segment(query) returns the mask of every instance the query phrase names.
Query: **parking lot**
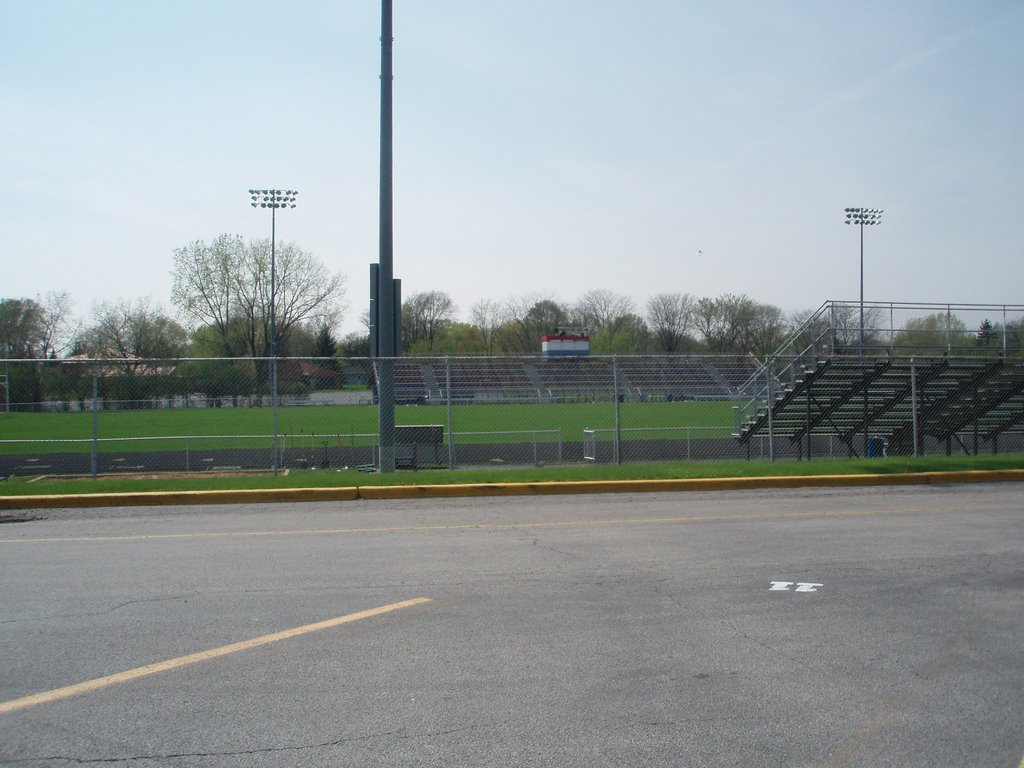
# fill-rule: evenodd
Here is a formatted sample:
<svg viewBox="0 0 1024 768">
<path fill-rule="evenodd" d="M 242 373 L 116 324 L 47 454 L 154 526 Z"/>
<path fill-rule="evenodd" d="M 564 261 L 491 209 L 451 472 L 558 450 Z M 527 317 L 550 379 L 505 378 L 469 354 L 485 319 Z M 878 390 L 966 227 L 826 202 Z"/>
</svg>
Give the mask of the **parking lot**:
<svg viewBox="0 0 1024 768">
<path fill-rule="evenodd" d="M 139 766 L 624 766 L 1022 766 L 1024 736 L 1024 485 L 1010 483 L 966 486 L 287 504 L 32 511 L 22 516 L 42 518 L 0 526 L 0 651 L 0 765 L 115 764 Z"/>
</svg>

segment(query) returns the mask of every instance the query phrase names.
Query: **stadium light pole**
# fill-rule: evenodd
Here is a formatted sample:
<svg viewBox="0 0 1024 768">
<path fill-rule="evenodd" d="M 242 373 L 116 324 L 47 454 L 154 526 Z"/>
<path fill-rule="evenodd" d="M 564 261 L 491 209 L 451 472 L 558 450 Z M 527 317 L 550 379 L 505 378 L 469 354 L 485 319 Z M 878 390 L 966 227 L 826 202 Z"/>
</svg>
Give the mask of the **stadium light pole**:
<svg viewBox="0 0 1024 768">
<path fill-rule="evenodd" d="M 278 395 L 277 372 L 276 298 L 276 209 L 296 208 L 297 190 L 258 189 L 250 189 L 251 207 L 270 209 L 272 222 L 271 235 L 271 283 L 270 306 L 270 336 L 271 384 L 273 419 L 273 444 L 272 467 L 274 475 L 278 474 Z"/>
<path fill-rule="evenodd" d="M 859 226 L 860 232 L 860 288 L 859 311 L 859 359 L 863 373 L 864 353 L 864 226 L 880 225 L 883 209 L 870 209 L 859 207 L 850 207 L 845 209 L 847 225 L 853 224 Z M 867 458 L 869 452 L 868 397 L 867 385 L 865 380 L 863 403 L 864 429 L 864 452 L 863 457 Z"/>
<path fill-rule="evenodd" d="M 881 224 L 882 209 L 870 209 L 858 207 L 849 207 L 845 209 L 847 225 L 858 225 L 860 230 L 860 295 L 859 318 L 859 357 L 863 362 L 864 334 L 864 227 Z"/>
</svg>

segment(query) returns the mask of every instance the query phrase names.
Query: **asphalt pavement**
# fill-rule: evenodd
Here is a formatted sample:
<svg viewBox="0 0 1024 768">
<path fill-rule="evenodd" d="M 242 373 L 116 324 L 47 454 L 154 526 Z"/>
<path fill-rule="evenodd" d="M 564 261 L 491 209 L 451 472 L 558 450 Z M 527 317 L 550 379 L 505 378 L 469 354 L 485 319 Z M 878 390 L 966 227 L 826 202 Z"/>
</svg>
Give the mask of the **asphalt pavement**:
<svg viewBox="0 0 1024 768">
<path fill-rule="evenodd" d="M 1024 489 L 1019 482 L 975 485 L 324 502 L 32 510 L 0 528 L 0 765 L 265 766 L 994 766 L 1020 768 L 1024 751 Z"/>
</svg>

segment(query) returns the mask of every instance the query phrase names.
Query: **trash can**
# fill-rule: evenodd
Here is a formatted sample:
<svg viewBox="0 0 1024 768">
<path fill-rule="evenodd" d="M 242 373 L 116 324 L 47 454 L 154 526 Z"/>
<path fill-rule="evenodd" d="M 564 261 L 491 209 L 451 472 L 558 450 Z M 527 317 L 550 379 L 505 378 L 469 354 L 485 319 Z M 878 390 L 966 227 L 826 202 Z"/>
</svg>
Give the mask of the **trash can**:
<svg viewBox="0 0 1024 768">
<path fill-rule="evenodd" d="M 884 438 L 878 437 L 869 437 L 867 440 L 867 449 L 866 453 L 867 457 L 880 457 L 884 455 L 885 442 Z"/>
</svg>

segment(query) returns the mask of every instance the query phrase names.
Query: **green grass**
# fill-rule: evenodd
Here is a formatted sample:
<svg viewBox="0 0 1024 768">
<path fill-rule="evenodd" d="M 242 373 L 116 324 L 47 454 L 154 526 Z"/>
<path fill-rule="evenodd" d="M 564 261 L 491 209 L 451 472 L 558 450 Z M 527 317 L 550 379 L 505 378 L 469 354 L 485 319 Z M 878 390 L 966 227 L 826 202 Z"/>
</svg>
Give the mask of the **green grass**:
<svg viewBox="0 0 1024 768">
<path fill-rule="evenodd" d="M 531 441 L 536 430 L 538 441 L 581 440 L 584 428 L 613 429 L 615 425 L 614 403 L 539 403 L 455 405 L 452 409 L 453 428 L 460 444 Z M 261 436 L 251 440 L 203 441 L 202 447 L 265 447 L 274 427 L 271 408 L 210 408 L 206 409 L 167 409 L 101 412 L 98 417 L 98 437 L 103 440 L 176 436 Z M 357 437 L 376 434 L 378 427 L 377 407 L 363 405 L 287 407 L 279 409 L 279 429 L 287 447 L 304 445 L 303 441 L 329 440 L 331 445 L 368 445 L 374 441 Z M 729 437 L 733 428 L 732 402 L 681 402 L 622 403 L 620 413 L 622 428 L 695 428 L 701 437 Z M 93 421 L 92 413 L 14 413 L 0 419 L 0 440 L 87 441 L 79 443 L 42 443 L 32 446 L 31 453 L 89 452 Z M 448 425 L 446 406 L 398 406 L 395 413 L 397 425 Z M 155 443 L 149 441 L 119 444 L 116 450 L 184 450 L 181 440 Z M 0 443 L 0 454 L 24 454 L 24 444 Z M 465 434 L 497 432 L 516 433 L 499 436 Z"/>
<path fill-rule="evenodd" d="M 723 462 L 660 463 L 648 465 L 588 465 L 501 469 L 401 472 L 385 475 L 361 473 L 355 470 L 291 470 L 287 476 L 251 475 L 228 477 L 162 477 L 158 476 L 65 480 L 31 480 L 13 477 L 0 485 L 0 495 L 103 493 L 198 490 L 247 489 L 467 483 L 471 484 L 524 482 L 695 478 L 888 473 L 998 469 L 1024 469 L 1024 456 L 895 457 L 872 459 L 839 459 L 776 463 L 735 461 Z"/>
</svg>

